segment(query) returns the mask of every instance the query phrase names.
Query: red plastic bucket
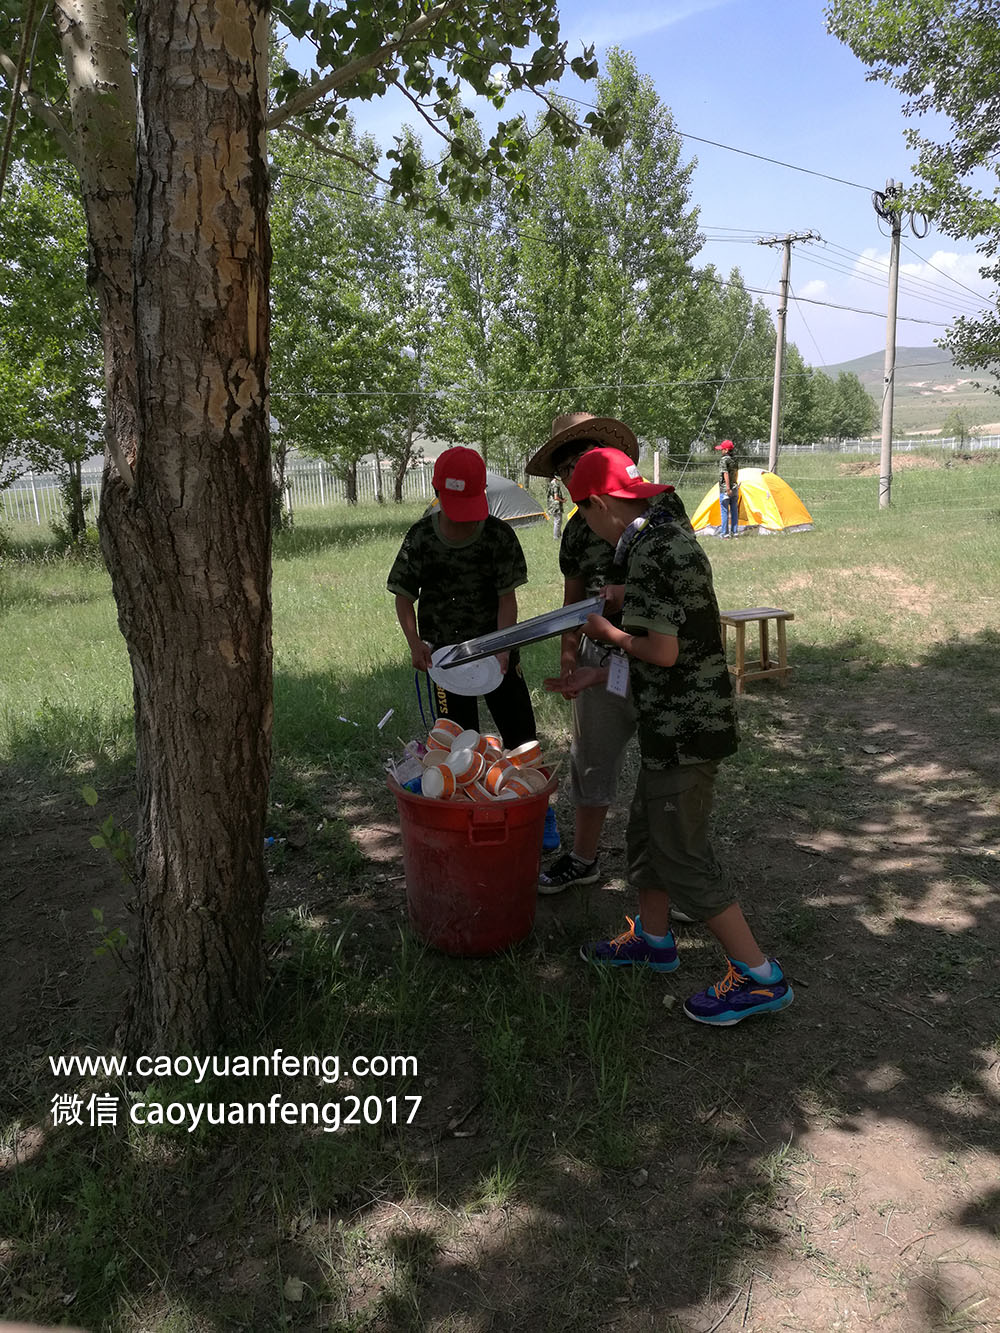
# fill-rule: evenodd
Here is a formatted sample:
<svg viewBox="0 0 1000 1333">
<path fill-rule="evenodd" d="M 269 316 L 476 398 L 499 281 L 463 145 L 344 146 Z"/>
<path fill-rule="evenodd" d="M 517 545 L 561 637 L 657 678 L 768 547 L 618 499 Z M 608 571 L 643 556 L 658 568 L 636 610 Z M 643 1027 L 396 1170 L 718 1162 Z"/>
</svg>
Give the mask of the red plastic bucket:
<svg viewBox="0 0 1000 1333">
<path fill-rule="evenodd" d="M 559 784 L 553 779 L 543 791 L 521 799 L 480 804 L 462 800 L 435 800 L 411 793 L 390 778 L 388 784 L 399 810 L 409 920 L 414 932 L 425 942 L 446 953 L 462 956 L 480 956 L 495 953 L 527 937 L 534 924 L 545 816 L 549 798 Z"/>
</svg>

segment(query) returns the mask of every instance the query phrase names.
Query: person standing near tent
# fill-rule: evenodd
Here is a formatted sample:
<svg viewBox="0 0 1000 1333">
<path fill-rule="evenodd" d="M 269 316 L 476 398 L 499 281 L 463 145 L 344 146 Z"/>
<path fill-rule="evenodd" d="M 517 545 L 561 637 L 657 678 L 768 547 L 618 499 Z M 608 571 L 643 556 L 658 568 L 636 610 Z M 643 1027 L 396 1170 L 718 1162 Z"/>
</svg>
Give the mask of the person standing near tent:
<svg viewBox="0 0 1000 1333">
<path fill-rule="evenodd" d="M 720 461 L 720 483 L 719 481 L 722 537 L 737 537 L 739 533 L 739 462 L 733 441 L 725 440 L 715 447 L 723 455 Z"/>
<path fill-rule="evenodd" d="M 605 690 L 591 690 L 572 698 L 572 735 L 570 755 L 570 794 L 575 808 L 573 845 L 539 875 L 539 893 L 551 896 L 578 885 L 594 884 L 599 878 L 598 850 L 607 813 L 614 799 L 625 750 L 636 729 L 636 717 L 630 690 L 620 697 Z M 526 474 L 568 483 L 579 459 L 592 450 L 609 446 L 624 451 L 633 462 L 638 461 L 639 445 L 635 434 L 621 421 L 578 412 L 556 416 L 548 439 L 526 464 Z M 579 510 L 566 521 L 559 552 L 560 569 L 564 577 L 564 606 L 600 593 L 608 585 L 622 582 L 614 564 L 614 547 L 590 529 Z M 601 666 L 606 652 L 578 630 L 562 635 L 559 679 L 570 681 L 577 669 Z M 689 532 L 690 526 L 682 503 L 671 488 L 665 488 L 665 504 Z"/>
<path fill-rule="evenodd" d="M 459 446 L 442 452 L 435 464 L 432 481 L 439 503 L 409 529 L 389 573 L 386 588 L 395 595 L 396 615 L 410 650 L 413 668 L 427 672 L 435 649 L 513 625 L 518 619 L 516 589 L 527 582 L 527 566 L 518 538 L 508 523 L 488 513 L 485 463 L 477 451 Z M 507 749 L 536 739 L 536 726 L 529 692 L 521 670 L 518 650 L 498 655 L 502 677 L 499 685 L 483 697 Z M 478 697 L 457 694 L 436 685 L 438 715 L 450 717 L 464 729 L 479 730 Z"/>
</svg>

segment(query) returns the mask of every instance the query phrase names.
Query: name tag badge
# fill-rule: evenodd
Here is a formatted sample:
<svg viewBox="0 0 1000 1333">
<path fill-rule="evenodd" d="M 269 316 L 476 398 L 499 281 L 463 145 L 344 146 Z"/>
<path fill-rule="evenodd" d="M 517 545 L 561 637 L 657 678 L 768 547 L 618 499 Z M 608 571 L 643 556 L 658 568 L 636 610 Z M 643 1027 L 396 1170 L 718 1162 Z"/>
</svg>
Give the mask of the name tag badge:
<svg viewBox="0 0 1000 1333">
<path fill-rule="evenodd" d="M 627 695 L 629 684 L 629 662 L 623 653 L 613 652 L 609 662 L 609 671 L 606 689 L 611 693 L 623 698 Z"/>
</svg>

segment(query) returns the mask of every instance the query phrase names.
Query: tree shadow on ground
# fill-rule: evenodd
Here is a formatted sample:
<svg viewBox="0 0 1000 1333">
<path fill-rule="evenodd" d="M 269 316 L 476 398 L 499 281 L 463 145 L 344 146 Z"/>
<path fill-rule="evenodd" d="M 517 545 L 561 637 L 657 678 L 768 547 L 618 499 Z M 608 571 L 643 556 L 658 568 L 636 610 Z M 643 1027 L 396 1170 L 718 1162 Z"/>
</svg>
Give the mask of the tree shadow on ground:
<svg viewBox="0 0 1000 1333">
<path fill-rule="evenodd" d="M 718 950 L 697 927 L 684 929 L 677 976 L 597 975 L 576 959 L 582 938 L 620 926 L 633 898 L 618 877 L 584 893 L 540 902 L 534 936 L 509 954 L 490 960 L 453 959 L 416 947 L 406 927 L 392 799 L 380 778 L 359 768 L 372 736 L 352 735 L 333 770 L 320 749 L 280 755 L 289 782 L 269 944 L 273 981 L 247 1049 L 417 1056 L 418 1075 L 323 1089 L 315 1079 L 212 1084 L 208 1091 L 163 1081 L 145 1100 L 246 1099 L 280 1089 L 286 1098 L 421 1095 L 413 1125 L 320 1129 L 30 1129 L 43 1123 L 57 1084 L 42 1068 L 47 1052 L 108 1041 L 98 1013 L 55 1013 L 6 1035 L 10 1065 L 0 1212 L 0 1291 L 11 1311 L 107 1328 L 419 1330 L 614 1329 L 839 1328 L 868 1320 L 899 1332 L 984 1326 L 1000 1317 L 997 1220 L 998 982 L 998 711 L 994 687 L 997 635 L 933 647 L 915 667 L 858 670 L 853 641 L 817 651 L 783 692 L 763 683 L 741 700 L 744 746 L 719 781 L 719 846 L 759 939 L 788 966 L 797 1002 L 778 1018 L 719 1032 L 685 1022 L 676 1002 L 720 973 Z M 344 879 L 343 856 L 320 847 L 326 816 L 342 818 L 368 860 Z M 389 668 L 367 679 L 369 719 L 405 674 Z M 280 687 L 309 693 L 308 677 Z M 332 725 L 332 699 L 315 728 Z M 607 840 L 620 844 L 620 815 Z"/>
</svg>

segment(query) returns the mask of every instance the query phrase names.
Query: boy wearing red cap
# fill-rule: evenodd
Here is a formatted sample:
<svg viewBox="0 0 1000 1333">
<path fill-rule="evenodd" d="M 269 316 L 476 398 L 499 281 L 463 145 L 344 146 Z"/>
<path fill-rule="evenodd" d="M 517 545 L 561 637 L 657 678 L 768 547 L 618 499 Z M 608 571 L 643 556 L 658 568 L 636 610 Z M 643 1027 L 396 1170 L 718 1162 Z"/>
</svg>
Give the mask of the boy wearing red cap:
<svg viewBox="0 0 1000 1333">
<path fill-rule="evenodd" d="M 435 465 L 432 481 L 439 504 L 409 529 L 390 571 L 386 587 L 395 594 L 396 614 L 411 651 L 412 665 L 427 672 L 435 649 L 511 626 L 517 622 L 516 589 L 527 582 L 527 567 L 520 544 L 511 526 L 489 513 L 486 491 L 486 469 L 483 459 L 473 448 L 455 447 L 442 452 Z M 506 748 L 512 748 L 536 738 L 536 726 L 529 693 L 516 651 L 498 655 L 503 676 L 500 684 L 484 698 Z M 451 718 L 465 729 L 479 730 L 478 698 L 460 695 L 436 685 L 438 714 Z"/>
<path fill-rule="evenodd" d="M 720 463 L 720 502 L 721 534 L 723 538 L 735 537 L 739 535 L 738 517 L 739 513 L 739 495 L 738 484 L 739 462 L 733 441 L 726 439 L 714 448 L 723 454 Z"/>
<path fill-rule="evenodd" d="M 730 962 L 725 978 L 685 1001 L 685 1013 L 697 1021 L 719 1026 L 735 1024 L 748 1016 L 780 1010 L 792 1002 L 793 992 L 776 960 L 765 957 L 727 886 L 709 841 L 708 827 L 718 763 L 738 748 L 738 732 L 709 562 L 695 537 L 681 526 L 660 498 L 669 488 L 644 482 L 629 457 L 615 449 L 594 449 L 582 456 L 569 480 L 570 492 L 591 530 L 616 546 L 616 564 L 626 568 L 621 629 L 602 616 L 591 615 L 583 628 L 588 636 L 617 650 L 611 668 L 583 668 L 567 681 L 546 682 L 548 688 L 602 688 L 628 670 L 638 717 L 641 770 L 631 810 L 627 838 L 628 879 L 639 898 L 639 912 L 622 936 L 588 945 L 580 952 L 586 960 L 605 966 L 641 965 L 672 973 L 680 964 L 670 922 L 672 902 L 694 921 L 703 922 L 722 944 Z"/>
</svg>

